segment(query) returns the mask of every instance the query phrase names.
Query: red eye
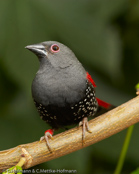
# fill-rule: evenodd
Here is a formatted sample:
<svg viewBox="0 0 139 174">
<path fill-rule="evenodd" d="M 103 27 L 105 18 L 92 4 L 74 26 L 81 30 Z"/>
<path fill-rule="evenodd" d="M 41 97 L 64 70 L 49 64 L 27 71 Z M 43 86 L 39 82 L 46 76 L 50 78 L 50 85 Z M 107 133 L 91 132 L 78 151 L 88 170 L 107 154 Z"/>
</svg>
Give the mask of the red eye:
<svg viewBox="0 0 139 174">
<path fill-rule="evenodd" d="M 56 53 L 57 52 L 61 51 L 60 50 L 59 46 L 57 44 L 53 44 L 51 47 L 51 51 Z"/>
</svg>

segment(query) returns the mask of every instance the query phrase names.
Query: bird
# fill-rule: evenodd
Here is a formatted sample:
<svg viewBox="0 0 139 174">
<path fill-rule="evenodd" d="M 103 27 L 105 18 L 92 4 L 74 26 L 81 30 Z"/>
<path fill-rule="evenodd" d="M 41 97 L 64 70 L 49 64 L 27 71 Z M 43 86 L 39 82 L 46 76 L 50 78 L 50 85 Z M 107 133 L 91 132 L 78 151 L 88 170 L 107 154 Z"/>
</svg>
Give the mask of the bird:
<svg viewBox="0 0 139 174">
<path fill-rule="evenodd" d="M 44 136 L 39 141 L 45 140 L 49 150 L 52 151 L 52 149 L 49 142 L 49 138 L 53 139 L 52 138 L 54 131 L 60 128 L 65 128 L 70 125 L 77 125 L 82 126 L 82 137 L 83 143 L 85 140 L 85 132 L 87 131 L 91 133 L 88 122 L 88 117 L 97 115 L 103 111 L 107 111 L 112 109 L 114 106 L 96 97 L 96 93 L 95 91 L 96 85 L 90 74 L 86 71 L 82 64 L 79 61 L 71 49 L 65 45 L 59 42 L 55 41 L 46 41 L 37 44 L 29 45 L 25 47 L 32 52 L 38 57 L 40 64 L 39 68 L 34 79 L 33 80 L 31 89 L 32 91 L 32 96 L 36 107 L 42 120 L 43 120 L 51 126 L 51 129 L 46 130 Z"/>
</svg>

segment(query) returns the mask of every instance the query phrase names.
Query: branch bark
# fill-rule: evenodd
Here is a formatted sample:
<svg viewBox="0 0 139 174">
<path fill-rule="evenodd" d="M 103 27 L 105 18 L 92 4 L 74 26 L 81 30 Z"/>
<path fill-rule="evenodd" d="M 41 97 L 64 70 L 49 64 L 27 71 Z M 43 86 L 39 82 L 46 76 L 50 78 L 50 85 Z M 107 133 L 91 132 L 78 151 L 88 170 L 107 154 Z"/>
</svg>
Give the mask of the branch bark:
<svg viewBox="0 0 139 174">
<path fill-rule="evenodd" d="M 104 139 L 111 136 L 111 135 L 115 134 L 128 127 L 138 122 L 139 122 L 139 96 L 138 96 L 133 99 L 108 112 L 100 116 L 89 121 L 89 125 L 92 132 L 93 133 L 90 133 L 86 132 L 85 143 L 86 144 L 82 145 L 82 128 L 75 127 L 75 128 L 69 130 L 54 136 L 54 139 L 50 141 L 51 146 L 54 151 L 53 153 L 50 153 L 44 141 L 42 142 L 37 141 L 32 143 L 20 145 L 14 148 L 8 149 L 9 150 L 0 151 L 0 172 L 4 169 L 10 168 L 18 163 L 21 157 L 26 151 L 25 156 L 25 158 L 27 154 L 30 160 L 25 164 L 23 168 L 29 168 L 38 164 L 57 158 L 70 153 L 78 150 L 88 146 Z"/>
</svg>

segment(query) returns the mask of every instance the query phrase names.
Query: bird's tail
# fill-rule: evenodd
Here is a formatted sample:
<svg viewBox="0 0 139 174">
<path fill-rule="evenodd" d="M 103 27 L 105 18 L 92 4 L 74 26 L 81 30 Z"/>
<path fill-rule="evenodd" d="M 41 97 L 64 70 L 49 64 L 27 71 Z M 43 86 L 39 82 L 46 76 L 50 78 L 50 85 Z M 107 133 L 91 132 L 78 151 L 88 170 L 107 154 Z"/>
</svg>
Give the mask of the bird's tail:
<svg viewBox="0 0 139 174">
<path fill-rule="evenodd" d="M 110 110 L 114 109 L 115 107 L 115 106 L 104 101 L 98 98 L 96 98 L 98 103 L 98 109 L 96 114 L 94 115 L 97 116 L 98 116 L 105 113 Z"/>
</svg>

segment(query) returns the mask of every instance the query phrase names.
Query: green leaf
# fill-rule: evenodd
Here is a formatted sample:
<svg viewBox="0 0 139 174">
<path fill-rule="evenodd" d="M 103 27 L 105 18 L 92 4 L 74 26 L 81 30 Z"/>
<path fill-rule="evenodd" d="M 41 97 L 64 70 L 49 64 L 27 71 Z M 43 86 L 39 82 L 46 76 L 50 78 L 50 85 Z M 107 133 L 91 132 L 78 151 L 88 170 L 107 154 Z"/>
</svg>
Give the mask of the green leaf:
<svg viewBox="0 0 139 174">
<path fill-rule="evenodd" d="M 17 174 L 22 174 L 22 167 L 18 166 L 16 166 L 16 168 Z"/>
<path fill-rule="evenodd" d="M 136 90 L 138 90 L 139 88 L 139 83 L 135 86 Z"/>
<path fill-rule="evenodd" d="M 1 174 L 15 174 L 13 171 L 15 170 L 15 166 L 12 167 L 8 169 L 4 172 Z"/>
<path fill-rule="evenodd" d="M 22 174 L 22 168 L 19 166 L 14 166 L 8 169 L 4 172 L 1 174 L 16 174 L 14 173 L 18 174 Z"/>
</svg>

